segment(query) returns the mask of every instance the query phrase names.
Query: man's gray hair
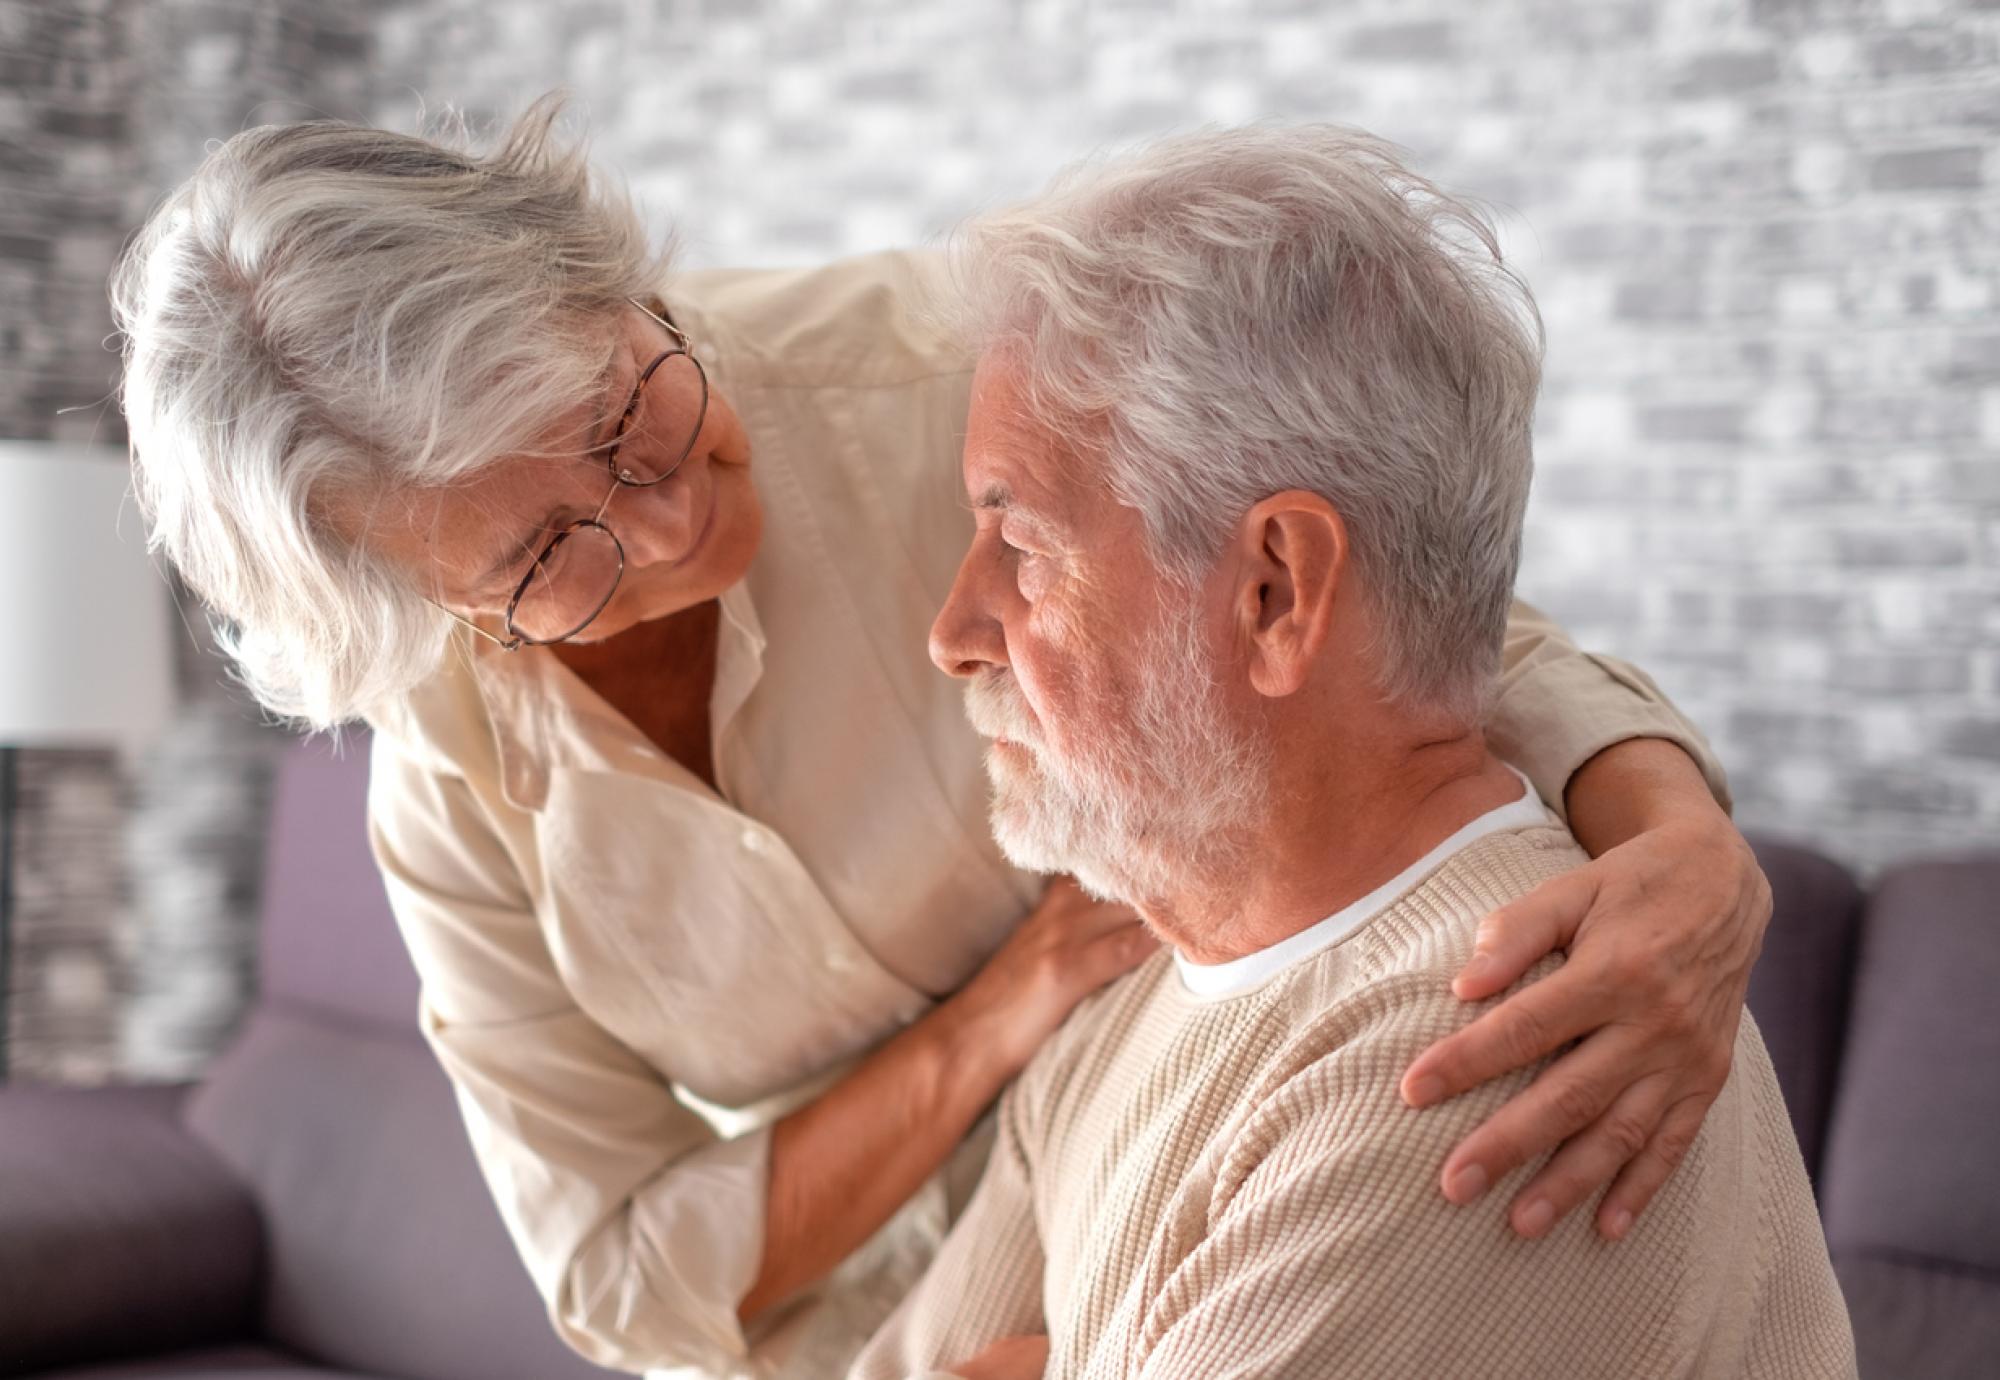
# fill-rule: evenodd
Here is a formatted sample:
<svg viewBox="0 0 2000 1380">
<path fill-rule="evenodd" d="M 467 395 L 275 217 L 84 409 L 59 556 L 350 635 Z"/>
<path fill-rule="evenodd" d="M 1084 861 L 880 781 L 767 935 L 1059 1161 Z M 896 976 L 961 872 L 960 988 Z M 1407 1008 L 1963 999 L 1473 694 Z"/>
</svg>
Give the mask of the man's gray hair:
<svg viewBox="0 0 2000 1380">
<path fill-rule="evenodd" d="M 1530 428 L 1540 373 L 1542 326 L 1526 288 L 1502 263 L 1495 232 L 1483 215 L 1407 169 L 1393 146 L 1352 128 L 1262 126 L 1170 138 L 1120 160 L 1076 165 L 1034 200 L 972 220 L 954 241 L 961 327 L 971 344 L 1016 366 L 1033 419 L 1100 458 L 1113 494 L 1141 514 L 1154 556 L 1177 578 L 1192 579 L 1212 564 L 1233 525 L 1253 503 L 1288 488 L 1320 493 L 1344 516 L 1355 561 L 1376 596 L 1385 695 L 1482 719 L 1495 684 L 1532 468 Z"/>
<path fill-rule="evenodd" d="M 624 195 L 594 177 L 581 147 L 554 134 L 561 100 L 538 101 L 485 156 L 469 151 L 461 126 L 447 126 L 440 142 L 332 121 L 248 129 L 220 145 L 150 218 L 116 269 L 111 295 L 126 354 L 123 399 L 132 442 L 136 491 L 155 545 L 217 614 L 240 678 L 272 712 L 322 728 L 351 718 L 417 683 L 436 666 L 449 625 L 413 581 L 328 518 L 335 503 L 364 515 L 386 499 L 461 482 L 493 460 L 531 447 L 560 416 L 597 399 L 626 298 L 657 292 L 665 266 Z"/>
</svg>

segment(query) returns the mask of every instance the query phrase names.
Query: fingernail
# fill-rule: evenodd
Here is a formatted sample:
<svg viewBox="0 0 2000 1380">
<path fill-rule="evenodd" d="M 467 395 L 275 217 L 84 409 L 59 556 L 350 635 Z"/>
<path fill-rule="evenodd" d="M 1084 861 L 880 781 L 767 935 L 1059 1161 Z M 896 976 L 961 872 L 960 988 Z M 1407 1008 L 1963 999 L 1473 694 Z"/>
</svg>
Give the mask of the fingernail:
<svg viewBox="0 0 2000 1380">
<path fill-rule="evenodd" d="M 1472 983 L 1484 979 L 1496 966 L 1495 960 L 1489 955 L 1481 953 L 1475 955 L 1461 971 L 1458 978 L 1459 982 Z"/>
<path fill-rule="evenodd" d="M 1612 1239 L 1621 1241 L 1629 1230 L 1633 1220 L 1632 1214 L 1628 1210 L 1620 1209 L 1613 1214 L 1607 1225 L 1608 1232 Z"/>
<path fill-rule="evenodd" d="M 1552 1225 L 1555 1215 L 1553 1205 L 1546 1200 L 1536 1198 L 1517 1217 L 1517 1227 L 1521 1234 L 1531 1237 L 1539 1237 Z"/>
<path fill-rule="evenodd" d="M 1408 1094 L 1409 1105 L 1419 1108 L 1428 1106 L 1441 1100 L 1444 1096 L 1445 1086 L 1441 1077 L 1433 1074 L 1427 1074 L 1416 1079 L 1409 1085 Z"/>
<path fill-rule="evenodd" d="M 1488 1185 L 1488 1179 L 1483 1167 L 1472 1165 L 1459 1170 L 1446 1184 L 1446 1197 L 1460 1206 L 1472 1203 L 1486 1192 Z"/>
</svg>

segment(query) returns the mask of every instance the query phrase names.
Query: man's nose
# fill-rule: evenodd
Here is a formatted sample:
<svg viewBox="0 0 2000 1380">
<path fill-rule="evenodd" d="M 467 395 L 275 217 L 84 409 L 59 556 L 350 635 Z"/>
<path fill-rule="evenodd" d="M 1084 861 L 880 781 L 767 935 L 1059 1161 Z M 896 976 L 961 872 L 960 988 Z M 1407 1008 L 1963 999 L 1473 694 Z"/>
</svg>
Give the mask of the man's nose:
<svg viewBox="0 0 2000 1380">
<path fill-rule="evenodd" d="M 1001 626 L 976 568 L 984 562 L 977 539 L 962 564 L 945 602 L 934 621 L 929 638 L 929 653 L 934 663 L 947 674 L 962 678 L 975 676 L 988 668 L 1006 665 L 1005 644 Z"/>
</svg>

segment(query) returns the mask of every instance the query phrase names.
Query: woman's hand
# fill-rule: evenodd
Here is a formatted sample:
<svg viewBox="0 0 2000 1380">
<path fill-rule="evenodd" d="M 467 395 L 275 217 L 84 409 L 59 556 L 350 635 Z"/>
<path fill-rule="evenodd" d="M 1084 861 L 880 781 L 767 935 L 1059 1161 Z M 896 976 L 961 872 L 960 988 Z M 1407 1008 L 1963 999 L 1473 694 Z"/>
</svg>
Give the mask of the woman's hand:
<svg viewBox="0 0 2000 1380">
<path fill-rule="evenodd" d="M 762 1261 L 737 1310 L 745 1322 L 824 1274 L 878 1229 L 949 1155 L 979 1116 L 1083 997 L 1141 962 L 1159 946 L 1129 908 L 1089 900 L 1070 879 L 1051 883 L 1039 905 L 962 990 L 883 1045 L 822 1096 L 779 1121 L 772 1130 Z"/>
<path fill-rule="evenodd" d="M 1001 1064 L 1003 1080 L 1016 1074 L 1082 998 L 1137 966 L 1160 947 L 1130 906 L 1090 899 L 1068 876 L 1051 881 L 1040 903 L 980 971 L 946 1005 L 957 1005 L 971 1049 Z"/>
<path fill-rule="evenodd" d="M 1049 1337 L 1039 1335 L 1003 1338 L 992 1343 L 971 1360 L 958 1364 L 950 1373 L 962 1380 L 1039 1380 L 1045 1373 L 1050 1348 Z"/>
<path fill-rule="evenodd" d="M 1687 758 L 1671 745 L 1647 740 L 1618 746 L 1662 751 L 1669 756 L 1628 754 L 1622 761 L 1667 774 L 1597 815 L 1597 838 L 1578 816 L 1580 773 L 1570 795 L 1572 826 L 1584 844 L 1611 843 L 1592 863 L 1550 881 L 1483 920 L 1474 957 L 1453 983 L 1456 996 L 1474 1002 L 1505 989 L 1554 948 L 1571 950 L 1564 967 L 1522 990 L 1421 1055 L 1404 1075 L 1403 1096 L 1413 1107 L 1432 1105 L 1580 1041 L 1454 1149 L 1441 1174 L 1445 1196 L 1466 1204 L 1517 1167 L 1555 1149 L 1555 1156 L 1515 1197 L 1509 1215 L 1518 1234 L 1538 1239 L 1574 1207 L 1610 1183 L 1595 1219 L 1602 1236 L 1620 1239 L 1682 1160 L 1728 1076 L 1747 982 L 1771 911 L 1770 889 L 1748 846 L 1704 788 L 1680 775 Z M 1632 802 L 1657 803 L 1678 793 L 1664 820 Z"/>
</svg>

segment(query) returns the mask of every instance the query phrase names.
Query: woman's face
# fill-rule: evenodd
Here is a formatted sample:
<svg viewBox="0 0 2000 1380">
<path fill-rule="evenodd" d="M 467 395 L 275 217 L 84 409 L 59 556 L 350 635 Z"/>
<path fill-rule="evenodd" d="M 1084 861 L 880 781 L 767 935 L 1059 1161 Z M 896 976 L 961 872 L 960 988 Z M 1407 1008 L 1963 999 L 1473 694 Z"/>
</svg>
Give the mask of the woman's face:
<svg viewBox="0 0 2000 1380">
<path fill-rule="evenodd" d="M 508 602 L 551 537 L 573 521 L 595 518 L 615 534 L 624 550 L 625 567 L 611 602 L 572 640 L 595 642 L 710 599 L 743 577 L 758 546 L 763 514 L 749 474 L 748 438 L 727 399 L 711 388 L 693 448 L 669 478 L 645 488 L 616 484 L 603 451 L 646 366 L 673 343 L 661 325 L 633 308 L 626 313 L 604 397 L 589 399 L 555 423 L 532 454 L 504 458 L 461 485 L 414 495 L 407 504 L 388 503 L 375 513 L 364 540 L 408 566 L 433 599 L 496 635 L 503 635 Z M 700 384 L 692 368 L 662 368 L 645 383 L 620 445 L 621 463 L 662 469 L 671 464 L 701 412 Z"/>
</svg>

